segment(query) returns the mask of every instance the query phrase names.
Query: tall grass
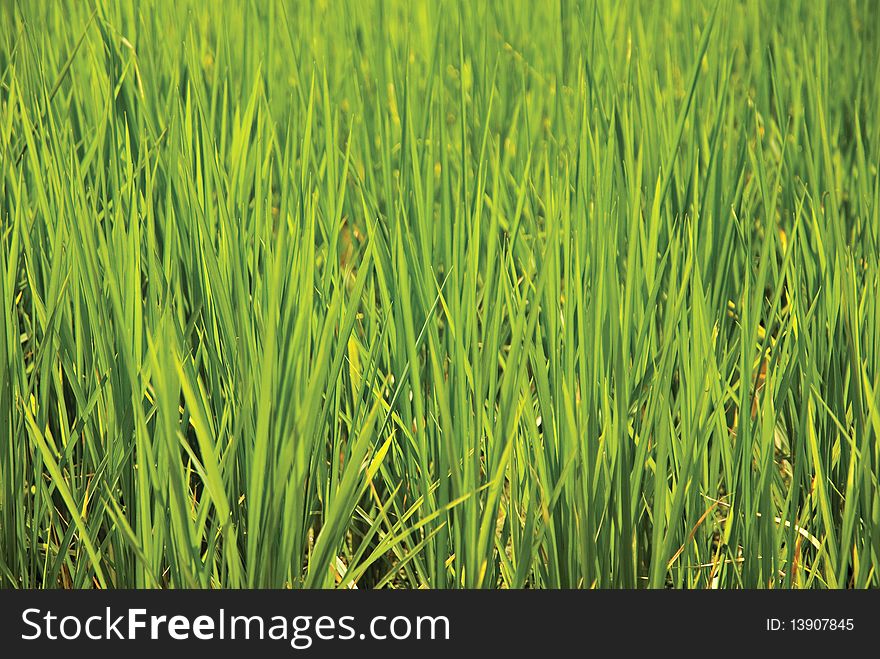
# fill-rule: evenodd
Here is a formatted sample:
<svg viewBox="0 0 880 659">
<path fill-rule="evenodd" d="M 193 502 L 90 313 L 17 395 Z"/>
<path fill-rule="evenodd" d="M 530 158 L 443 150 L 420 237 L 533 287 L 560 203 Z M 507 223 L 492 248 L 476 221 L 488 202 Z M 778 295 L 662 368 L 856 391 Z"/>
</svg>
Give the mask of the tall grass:
<svg viewBox="0 0 880 659">
<path fill-rule="evenodd" d="M 797 0 L 421 2 L 11 1 L 0 5 L 0 582 L 5 587 L 500 587 L 859 588 L 880 586 L 880 176 L 880 24 L 872 1 Z"/>
</svg>

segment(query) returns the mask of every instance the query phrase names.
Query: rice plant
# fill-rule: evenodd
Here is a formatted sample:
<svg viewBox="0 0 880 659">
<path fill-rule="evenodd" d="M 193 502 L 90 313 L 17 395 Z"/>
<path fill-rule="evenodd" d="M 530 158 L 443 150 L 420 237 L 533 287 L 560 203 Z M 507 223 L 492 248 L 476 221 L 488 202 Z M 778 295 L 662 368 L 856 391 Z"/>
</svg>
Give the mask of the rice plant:
<svg viewBox="0 0 880 659">
<path fill-rule="evenodd" d="M 873 0 L 559 0 L 554 2 L 437 0 L 234 0 L 1 0 L 0 21 L 0 584 L 7 588 L 863 588 L 880 586 L 880 116 L 880 24 Z"/>
</svg>

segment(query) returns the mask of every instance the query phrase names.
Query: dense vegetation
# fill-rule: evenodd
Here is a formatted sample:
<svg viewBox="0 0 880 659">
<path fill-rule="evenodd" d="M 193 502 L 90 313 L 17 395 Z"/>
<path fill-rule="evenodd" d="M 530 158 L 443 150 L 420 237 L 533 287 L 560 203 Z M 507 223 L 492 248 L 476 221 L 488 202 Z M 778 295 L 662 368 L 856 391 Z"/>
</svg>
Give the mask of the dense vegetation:
<svg viewBox="0 0 880 659">
<path fill-rule="evenodd" d="M 853 587 L 880 586 L 880 176 L 880 23 L 869 0 L 561 0 L 554 2 L 75 0 L 0 1 L 0 583 L 5 587 Z"/>
</svg>

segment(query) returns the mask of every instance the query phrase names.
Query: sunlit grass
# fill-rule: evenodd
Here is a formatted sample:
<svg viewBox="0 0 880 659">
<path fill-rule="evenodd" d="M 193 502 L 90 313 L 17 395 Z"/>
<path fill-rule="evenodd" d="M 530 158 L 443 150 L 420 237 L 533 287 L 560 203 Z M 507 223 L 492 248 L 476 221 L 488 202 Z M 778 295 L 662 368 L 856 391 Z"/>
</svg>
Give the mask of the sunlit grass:
<svg viewBox="0 0 880 659">
<path fill-rule="evenodd" d="M 880 279 L 877 256 L 880 233 L 880 35 L 873 1 L 802 0 L 478 2 L 37 1 L 0 3 L 0 583 L 5 587 L 500 587 L 859 588 L 880 586 Z"/>
</svg>

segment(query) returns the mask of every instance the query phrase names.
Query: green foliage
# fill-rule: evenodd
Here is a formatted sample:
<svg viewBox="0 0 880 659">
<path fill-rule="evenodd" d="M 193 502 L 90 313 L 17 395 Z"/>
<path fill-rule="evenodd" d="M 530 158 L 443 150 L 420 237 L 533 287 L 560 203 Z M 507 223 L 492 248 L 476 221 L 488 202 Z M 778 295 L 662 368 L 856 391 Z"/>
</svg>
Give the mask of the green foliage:
<svg viewBox="0 0 880 659">
<path fill-rule="evenodd" d="M 552 3 L 365 0 L 303 2 L 170 0 L 8 1 L 0 8 L 0 585 L 12 587 L 846 588 L 880 587 L 880 117 L 880 24 L 870 0 L 561 0 Z"/>
</svg>

